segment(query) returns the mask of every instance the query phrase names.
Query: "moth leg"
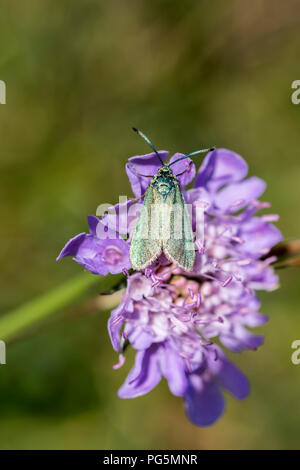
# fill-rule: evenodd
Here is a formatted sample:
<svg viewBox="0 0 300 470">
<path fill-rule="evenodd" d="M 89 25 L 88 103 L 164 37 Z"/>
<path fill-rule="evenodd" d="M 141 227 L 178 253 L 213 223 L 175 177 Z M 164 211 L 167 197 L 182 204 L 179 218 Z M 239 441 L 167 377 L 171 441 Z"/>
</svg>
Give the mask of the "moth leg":
<svg viewBox="0 0 300 470">
<path fill-rule="evenodd" d="M 140 173 L 136 170 L 134 166 L 129 163 L 127 164 L 134 170 L 137 175 L 144 177 L 152 178 L 154 176 L 150 175 L 144 175 Z"/>
<path fill-rule="evenodd" d="M 145 190 L 144 194 L 143 194 L 139 197 L 138 198 L 130 199 L 131 201 L 135 202 L 141 199 L 145 196 L 146 192 Z"/>
<path fill-rule="evenodd" d="M 186 169 L 182 172 L 174 176 L 176 176 L 177 177 L 185 173 L 190 169 L 192 162 L 190 162 Z"/>
</svg>

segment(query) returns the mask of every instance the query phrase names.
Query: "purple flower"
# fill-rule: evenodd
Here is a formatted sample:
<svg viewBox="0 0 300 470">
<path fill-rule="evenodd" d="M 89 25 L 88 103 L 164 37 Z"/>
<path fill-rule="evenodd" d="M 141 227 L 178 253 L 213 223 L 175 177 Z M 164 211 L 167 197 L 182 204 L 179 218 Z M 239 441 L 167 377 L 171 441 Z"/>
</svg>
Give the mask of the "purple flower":
<svg viewBox="0 0 300 470">
<path fill-rule="evenodd" d="M 57 258 L 57 261 L 66 256 L 72 256 L 75 261 L 80 264 L 94 274 L 103 275 L 110 273 L 114 274 L 122 272 L 122 270 L 130 268 L 129 253 L 129 245 L 121 238 L 112 238 L 113 233 L 111 230 L 111 238 L 98 238 L 97 233 L 99 230 L 98 226 L 102 224 L 96 216 L 88 215 L 88 221 L 90 234 L 82 233 L 69 240 L 62 250 Z M 105 232 L 105 228 L 103 225 L 103 232 Z"/>
<path fill-rule="evenodd" d="M 246 177 L 248 170 L 246 162 L 237 154 L 225 149 L 216 149 L 206 156 L 197 175 L 193 162 L 189 159 L 180 161 L 173 166 L 174 174 L 186 172 L 178 177 L 187 203 L 196 208 L 201 205 L 204 210 L 204 238 L 200 239 L 197 231 L 198 223 L 194 209 L 191 213 L 192 226 L 195 233 L 196 260 L 192 272 L 187 273 L 161 256 L 143 271 L 127 274 L 127 286 L 120 305 L 112 311 L 108 324 L 108 330 L 113 347 L 120 357 L 119 362 L 113 368 L 120 368 L 125 360 L 124 352 L 128 343 L 137 351 L 134 365 L 118 393 L 121 398 L 132 398 L 148 393 L 159 383 L 162 378 L 166 379 L 171 393 L 183 397 L 187 416 L 194 424 L 203 426 L 212 424 L 220 417 L 224 409 L 223 388 L 239 399 L 245 398 L 250 391 L 247 379 L 226 357 L 222 349 L 214 343 L 217 339 L 221 346 L 232 351 L 255 350 L 263 343 L 263 337 L 248 330 L 267 322 L 267 317 L 259 312 L 260 303 L 255 294 L 256 290 L 274 290 L 279 284 L 271 264 L 277 259 L 268 255 L 271 248 L 282 239 L 281 233 L 271 222 L 278 218 L 275 214 L 259 216 L 259 210 L 271 207 L 268 203 L 257 200 L 265 190 L 265 182 L 256 177 Z M 89 216 L 90 234 L 81 234 L 69 241 L 58 257 L 73 256 L 76 261 L 95 274 L 115 273 L 130 269 L 129 248 L 132 235 L 142 204 L 141 198 L 138 202 L 130 201 L 116 205 L 114 213 L 103 216 L 102 220 Z M 131 157 L 125 168 L 135 197 L 141 197 L 149 184 L 149 178 L 139 174 L 153 176 L 160 166 L 156 154 Z M 159 151 L 160 156 L 164 162 L 169 152 Z M 195 178 L 194 188 L 184 189 Z M 181 154 L 175 154 L 170 161 L 180 158 Z"/>
<path fill-rule="evenodd" d="M 189 383 L 188 388 L 185 394 L 185 409 L 188 417 L 193 424 L 200 426 L 205 426 L 213 424 L 223 413 L 225 405 L 224 398 L 222 392 L 222 388 L 228 391 L 239 400 L 246 398 L 249 393 L 249 382 L 243 373 L 235 366 L 223 356 L 218 359 L 212 358 L 208 358 L 206 368 L 200 368 L 196 372 L 189 375 Z"/>
</svg>

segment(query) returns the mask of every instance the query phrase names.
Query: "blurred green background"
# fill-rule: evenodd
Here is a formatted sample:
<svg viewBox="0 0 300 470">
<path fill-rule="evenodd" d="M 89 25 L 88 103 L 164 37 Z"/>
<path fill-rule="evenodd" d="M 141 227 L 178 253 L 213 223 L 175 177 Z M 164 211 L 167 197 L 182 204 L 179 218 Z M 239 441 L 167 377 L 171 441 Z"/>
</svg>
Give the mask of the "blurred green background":
<svg viewBox="0 0 300 470">
<path fill-rule="evenodd" d="M 250 173 L 261 177 L 269 183 L 264 199 L 272 202 L 274 212 L 282 216 L 278 225 L 287 239 L 300 236 L 299 207 L 299 143 L 300 107 L 291 103 L 291 83 L 299 78 L 300 6 L 299 1 L 169 0 L 136 1 L 72 0 L 2 0 L 0 23 L 0 78 L 7 84 L 7 105 L 0 105 L 1 313 L 11 309 L 78 274 L 82 268 L 68 259 L 56 264 L 55 257 L 69 237 L 86 230 L 86 214 L 95 213 L 97 205 L 104 202 L 116 203 L 120 194 L 132 194 L 123 168 L 128 156 L 149 152 L 146 146 L 131 130 L 132 124 L 144 130 L 158 148 L 186 152 L 212 145 L 229 148 L 243 155 L 249 163 Z M 106 327 L 109 311 L 100 311 L 97 299 L 77 303 L 13 341 L 7 346 L 7 364 L 0 366 L 0 445 L 2 449 L 81 449 L 192 448 L 197 449 L 300 448 L 300 367 L 291 363 L 291 341 L 300 338 L 300 319 L 299 272 L 295 269 L 280 271 L 281 290 L 262 295 L 262 312 L 270 316 L 270 322 L 259 330 L 266 335 L 266 344 L 258 351 L 231 356 L 251 380 L 252 392 L 247 401 L 239 402 L 228 396 L 225 416 L 212 428 L 196 428 L 185 419 L 181 399 L 172 396 L 163 382 L 149 395 L 133 400 L 121 400 L 115 395 L 133 361 L 132 353 L 121 370 L 113 371 L 111 367 L 117 360 L 109 342 Z"/>
</svg>

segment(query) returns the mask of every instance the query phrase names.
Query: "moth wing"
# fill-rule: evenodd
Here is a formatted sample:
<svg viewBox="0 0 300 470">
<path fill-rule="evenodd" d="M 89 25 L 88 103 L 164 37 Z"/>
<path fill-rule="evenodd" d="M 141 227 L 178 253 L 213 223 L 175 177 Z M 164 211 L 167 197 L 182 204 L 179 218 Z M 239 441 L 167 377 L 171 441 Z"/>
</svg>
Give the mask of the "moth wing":
<svg viewBox="0 0 300 470">
<path fill-rule="evenodd" d="M 156 189 L 150 184 L 147 189 L 139 218 L 135 227 L 130 247 L 130 259 L 133 269 L 138 270 L 144 269 L 154 261 L 162 253 L 162 242 L 158 232 L 158 235 L 153 235 L 153 228 L 158 228 L 156 221 L 154 219 L 152 209 L 159 199 L 159 195 Z M 158 217 L 157 211 L 154 211 Z"/>
<path fill-rule="evenodd" d="M 168 233 L 164 232 L 163 243 L 163 251 L 168 259 L 186 271 L 191 271 L 193 267 L 195 259 L 195 254 L 194 237 L 190 220 L 185 201 L 178 182 L 176 183 L 173 188 L 167 196 L 165 201 L 168 206 L 170 211 L 168 220 L 169 220 Z"/>
</svg>

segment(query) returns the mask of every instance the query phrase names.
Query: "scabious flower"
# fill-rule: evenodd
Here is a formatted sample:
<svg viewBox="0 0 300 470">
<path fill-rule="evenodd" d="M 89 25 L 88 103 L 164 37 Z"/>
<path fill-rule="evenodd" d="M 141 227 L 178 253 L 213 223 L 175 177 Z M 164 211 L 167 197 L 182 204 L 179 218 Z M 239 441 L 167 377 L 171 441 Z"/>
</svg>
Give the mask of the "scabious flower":
<svg viewBox="0 0 300 470">
<path fill-rule="evenodd" d="M 256 290 L 274 290 L 279 282 L 272 268 L 274 257 L 267 255 L 272 247 L 282 239 L 281 232 L 271 223 L 279 218 L 275 214 L 258 216 L 260 209 L 270 208 L 270 204 L 257 200 L 265 190 L 265 182 L 257 177 L 246 177 L 248 170 L 246 162 L 234 152 L 224 149 L 216 149 L 206 156 L 197 175 L 194 163 L 190 160 L 177 162 L 172 168 L 175 175 L 187 171 L 178 177 L 186 202 L 193 207 L 204 207 L 204 239 L 197 238 L 197 221 L 192 210 L 191 214 L 197 252 L 193 271 L 187 273 L 169 262 L 163 255 L 142 272 L 132 272 L 129 256 L 130 241 L 142 205 L 142 197 L 149 183 L 149 178 L 138 174 L 153 176 L 160 166 L 154 153 L 130 158 L 126 166 L 126 171 L 136 198 L 141 198 L 136 202 L 131 200 L 113 207 L 114 211 L 103 216 L 101 220 L 89 215 L 90 234 L 82 233 L 68 242 L 58 257 L 73 256 L 75 260 L 93 273 L 102 275 L 124 271 L 127 277 L 127 286 L 120 305 L 112 311 L 108 324 L 108 330 L 113 347 L 119 355 L 119 361 L 113 368 L 120 368 L 125 360 L 125 348 L 129 344 L 137 351 L 133 368 L 118 393 L 121 398 L 132 398 L 148 393 L 159 383 L 162 377 L 166 378 L 171 394 L 184 397 L 185 409 L 188 417 L 194 424 L 203 426 L 212 424 L 222 415 L 225 405 L 222 390 L 227 390 L 238 399 L 244 399 L 249 393 L 249 383 L 244 374 L 226 358 L 223 348 L 236 352 L 241 352 L 246 349 L 254 350 L 263 343 L 263 337 L 248 330 L 267 322 L 267 317 L 259 313 L 260 303 L 255 294 Z M 169 152 L 160 151 L 161 160 L 165 161 Z M 176 161 L 182 154 L 175 154 L 170 161 Z M 193 180 L 195 185 L 190 189 L 185 189 Z M 217 339 L 221 347 L 214 344 Z"/>
</svg>

